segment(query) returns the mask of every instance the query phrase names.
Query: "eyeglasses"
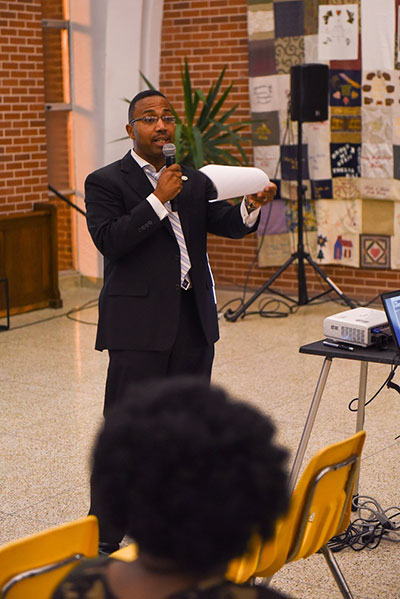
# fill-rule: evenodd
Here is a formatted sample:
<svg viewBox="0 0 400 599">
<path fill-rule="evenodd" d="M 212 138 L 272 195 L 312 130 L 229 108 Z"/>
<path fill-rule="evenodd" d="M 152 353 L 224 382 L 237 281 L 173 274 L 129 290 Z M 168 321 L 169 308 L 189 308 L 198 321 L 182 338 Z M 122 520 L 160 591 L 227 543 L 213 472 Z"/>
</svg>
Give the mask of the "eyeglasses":
<svg viewBox="0 0 400 599">
<path fill-rule="evenodd" d="M 173 124 L 177 121 L 176 120 L 175 116 L 170 115 L 154 116 L 146 116 L 131 120 L 129 124 L 133 125 L 134 123 L 138 121 L 142 121 L 145 125 L 153 125 L 157 123 L 160 118 L 162 120 L 164 124 Z"/>
</svg>

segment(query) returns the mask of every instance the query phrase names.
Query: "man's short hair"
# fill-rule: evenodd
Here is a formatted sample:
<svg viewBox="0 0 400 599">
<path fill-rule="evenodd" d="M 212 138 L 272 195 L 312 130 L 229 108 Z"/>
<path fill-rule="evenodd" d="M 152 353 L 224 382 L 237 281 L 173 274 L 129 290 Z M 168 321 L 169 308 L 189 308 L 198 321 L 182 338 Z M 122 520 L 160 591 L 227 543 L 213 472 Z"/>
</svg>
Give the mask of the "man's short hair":
<svg viewBox="0 0 400 599">
<path fill-rule="evenodd" d="M 137 102 L 144 98 L 154 96 L 160 96 L 166 99 L 167 99 L 165 95 L 159 91 L 151 89 L 147 89 L 136 94 L 129 104 L 128 115 L 128 122 L 132 121 L 135 106 Z"/>
</svg>

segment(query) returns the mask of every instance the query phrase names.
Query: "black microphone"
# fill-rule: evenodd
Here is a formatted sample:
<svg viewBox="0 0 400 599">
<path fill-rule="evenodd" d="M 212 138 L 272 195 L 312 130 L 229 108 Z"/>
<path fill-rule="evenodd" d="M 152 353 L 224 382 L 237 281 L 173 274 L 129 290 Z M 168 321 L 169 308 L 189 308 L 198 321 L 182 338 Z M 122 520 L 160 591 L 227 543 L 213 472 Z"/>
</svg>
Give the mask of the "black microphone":
<svg viewBox="0 0 400 599">
<path fill-rule="evenodd" d="M 165 157 L 166 167 L 170 166 L 176 162 L 175 158 L 176 154 L 176 146 L 172 143 L 167 143 L 163 145 L 162 151 Z M 177 211 L 176 198 L 174 198 L 171 202 L 171 207 L 172 211 Z"/>
</svg>

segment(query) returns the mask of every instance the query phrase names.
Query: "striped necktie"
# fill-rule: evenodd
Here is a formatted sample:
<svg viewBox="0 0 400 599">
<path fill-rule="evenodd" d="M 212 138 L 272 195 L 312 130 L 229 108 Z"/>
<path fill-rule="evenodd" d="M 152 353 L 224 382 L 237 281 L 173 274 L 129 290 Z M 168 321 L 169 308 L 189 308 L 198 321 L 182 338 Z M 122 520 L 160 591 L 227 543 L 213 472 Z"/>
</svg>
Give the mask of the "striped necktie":
<svg viewBox="0 0 400 599">
<path fill-rule="evenodd" d="M 190 285 L 190 280 L 188 274 L 191 267 L 191 264 L 179 216 L 178 212 L 171 210 L 170 202 L 167 202 L 168 206 L 164 205 L 168 212 L 168 218 L 174 233 L 179 246 L 180 252 L 181 278 L 181 286 L 186 290 Z M 146 174 L 151 180 L 154 186 L 155 187 L 163 169 L 157 173 L 145 165 L 144 170 Z"/>
</svg>

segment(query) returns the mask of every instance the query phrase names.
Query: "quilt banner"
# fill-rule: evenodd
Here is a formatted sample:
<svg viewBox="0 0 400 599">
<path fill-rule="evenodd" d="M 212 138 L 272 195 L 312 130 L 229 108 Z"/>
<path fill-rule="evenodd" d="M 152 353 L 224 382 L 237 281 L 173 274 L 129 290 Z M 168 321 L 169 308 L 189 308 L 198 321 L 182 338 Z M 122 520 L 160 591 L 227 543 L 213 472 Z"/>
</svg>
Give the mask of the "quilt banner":
<svg viewBox="0 0 400 599">
<path fill-rule="evenodd" d="M 248 0 L 249 80 L 254 165 L 262 170 L 277 184 L 278 194 L 266 225 L 264 213 L 258 231 L 260 249 L 259 264 L 281 266 L 296 247 L 297 225 L 296 207 L 299 169 L 304 190 L 304 233 L 310 235 L 312 251 L 320 264 L 339 264 L 367 268 L 400 268 L 400 216 L 400 58 L 398 24 L 400 0 Z M 321 122 L 292 122 L 291 117 L 291 71 L 293 66 L 317 63 L 329 66 L 328 120 Z M 298 165 L 298 138 L 301 126 L 302 136 L 302 163 Z"/>
</svg>

